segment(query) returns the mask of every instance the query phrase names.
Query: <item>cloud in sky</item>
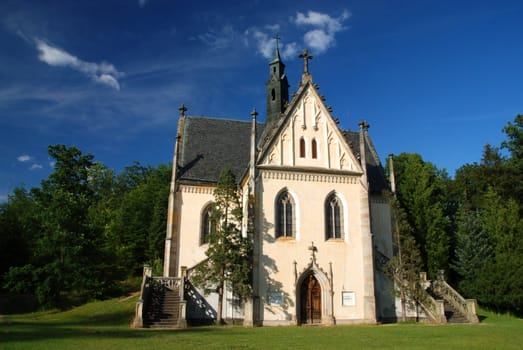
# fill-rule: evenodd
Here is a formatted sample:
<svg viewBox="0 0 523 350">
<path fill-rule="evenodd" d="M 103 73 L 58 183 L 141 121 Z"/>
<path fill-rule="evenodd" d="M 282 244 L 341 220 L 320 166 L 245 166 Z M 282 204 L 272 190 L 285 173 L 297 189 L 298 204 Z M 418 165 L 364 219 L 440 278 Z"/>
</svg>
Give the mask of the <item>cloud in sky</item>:
<svg viewBox="0 0 523 350">
<path fill-rule="evenodd" d="M 98 63 L 86 62 L 76 57 L 57 47 L 51 45 L 42 40 L 36 39 L 36 45 L 39 52 L 38 58 L 42 61 L 52 66 L 68 67 L 84 74 L 96 82 L 109 86 L 117 90 L 120 90 L 120 85 L 117 78 L 124 74 L 120 72 L 111 64 L 106 62 Z"/>
<path fill-rule="evenodd" d="M 27 162 L 33 159 L 32 158 L 32 157 L 28 155 L 22 155 L 18 157 L 17 156 L 17 160 L 20 162 Z"/>
<path fill-rule="evenodd" d="M 345 9 L 340 16 L 336 18 L 330 16 L 330 15 L 314 11 L 309 11 L 305 14 L 300 12 L 297 13 L 294 22 L 297 26 L 304 27 L 313 27 L 304 34 L 303 39 L 305 44 L 317 53 L 322 53 L 335 44 L 335 35 L 344 29 L 343 24 L 344 21 L 351 17 L 351 13 Z"/>
<path fill-rule="evenodd" d="M 143 8 L 147 4 L 147 0 L 138 0 L 139 7 Z"/>
<path fill-rule="evenodd" d="M 335 44 L 335 35 L 346 28 L 342 25 L 352 14 L 348 11 L 344 9 L 339 17 L 333 17 L 328 14 L 315 11 L 297 12 L 295 16 L 290 19 L 290 24 L 300 30 L 306 30 L 302 37 L 304 45 L 314 53 L 319 54 L 323 53 Z M 264 57 L 268 59 L 272 58 L 276 44 L 274 37 L 280 30 L 281 25 L 276 24 L 263 26 L 263 29 L 257 28 L 251 28 L 245 31 L 246 42 L 253 40 L 258 51 Z M 297 55 L 299 44 L 295 41 L 289 40 L 288 42 L 280 41 L 280 52 L 283 58 L 289 58 Z M 284 32 L 291 33 L 291 30 L 284 30 Z"/>
<path fill-rule="evenodd" d="M 41 169 L 44 167 L 42 165 L 35 163 L 36 164 L 32 164 L 30 168 L 28 169 L 32 171 L 34 170 Z"/>
<path fill-rule="evenodd" d="M 255 28 L 246 31 L 244 35 L 250 36 L 254 39 L 256 47 L 259 53 L 267 59 L 271 59 L 273 57 L 276 45 L 276 41 L 274 37 L 261 30 Z M 280 53 L 283 58 L 287 58 L 296 56 L 298 50 L 298 46 L 296 42 L 285 43 L 281 41 L 279 42 Z M 271 28 L 275 26 L 268 26 L 269 31 L 274 32 L 278 32 Z"/>
</svg>

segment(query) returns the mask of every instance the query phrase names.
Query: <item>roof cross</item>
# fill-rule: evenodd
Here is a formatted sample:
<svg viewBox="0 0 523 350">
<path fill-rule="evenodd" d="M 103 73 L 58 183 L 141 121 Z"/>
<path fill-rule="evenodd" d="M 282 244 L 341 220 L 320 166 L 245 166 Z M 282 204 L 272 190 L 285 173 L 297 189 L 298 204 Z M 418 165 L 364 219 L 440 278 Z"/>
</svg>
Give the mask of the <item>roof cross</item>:
<svg viewBox="0 0 523 350">
<path fill-rule="evenodd" d="M 276 41 L 276 49 L 279 50 L 279 42 L 281 39 L 281 37 L 277 34 L 273 37 Z"/>
<path fill-rule="evenodd" d="M 311 256 L 312 260 L 315 264 L 316 261 L 316 257 L 315 254 L 317 251 L 318 250 L 316 246 L 314 246 L 314 242 L 311 242 L 311 246 L 307 248 L 311 251 Z"/>
<path fill-rule="evenodd" d="M 313 58 L 313 56 L 308 54 L 308 53 L 307 49 L 304 49 L 303 53 L 302 53 L 298 56 L 301 58 L 303 58 L 304 62 L 304 74 L 309 74 L 308 63 L 309 60 Z"/>
<path fill-rule="evenodd" d="M 178 108 L 180 112 L 180 113 L 181 116 L 185 116 L 185 112 L 188 110 L 186 106 L 183 104 Z"/>
</svg>

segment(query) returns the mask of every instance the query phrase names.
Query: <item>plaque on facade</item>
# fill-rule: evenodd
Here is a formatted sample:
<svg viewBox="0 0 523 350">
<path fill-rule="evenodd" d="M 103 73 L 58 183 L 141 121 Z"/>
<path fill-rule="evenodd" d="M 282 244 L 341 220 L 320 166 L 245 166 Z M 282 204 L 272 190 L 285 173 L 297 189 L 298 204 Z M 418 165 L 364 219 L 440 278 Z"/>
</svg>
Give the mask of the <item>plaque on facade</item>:
<svg viewBox="0 0 523 350">
<path fill-rule="evenodd" d="M 273 305 L 282 306 L 284 301 L 283 294 L 282 292 L 272 292 L 268 294 L 268 300 L 270 305 Z"/>
<path fill-rule="evenodd" d="M 342 305 L 345 306 L 354 306 L 356 305 L 355 296 L 355 292 L 349 291 L 343 291 L 342 294 Z"/>
</svg>

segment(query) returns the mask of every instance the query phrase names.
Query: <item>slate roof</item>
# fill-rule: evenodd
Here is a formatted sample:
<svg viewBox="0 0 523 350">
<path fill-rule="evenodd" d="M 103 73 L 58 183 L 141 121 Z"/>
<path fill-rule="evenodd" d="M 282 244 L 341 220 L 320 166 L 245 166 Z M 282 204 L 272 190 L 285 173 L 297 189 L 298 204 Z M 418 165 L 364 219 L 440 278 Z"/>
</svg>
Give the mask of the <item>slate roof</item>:
<svg viewBox="0 0 523 350">
<path fill-rule="evenodd" d="M 251 122 L 235 120 L 200 117 L 185 117 L 182 134 L 178 178 L 183 181 L 193 181 L 207 183 L 216 183 L 224 166 L 229 164 L 238 182 L 246 172 L 250 158 L 250 138 Z M 373 146 L 368 139 L 366 152 L 367 174 L 371 188 L 371 192 L 380 192 L 389 187 L 382 168 Z M 359 133 L 355 131 L 342 131 L 344 137 L 355 155 L 360 155 Z M 261 137 L 265 124 L 257 123 L 257 140 Z"/>
<path fill-rule="evenodd" d="M 179 165 L 179 179 L 213 183 L 217 182 L 221 171 L 226 165 L 230 166 L 238 182 L 247 170 L 250 158 L 250 144 L 251 122 L 234 120 L 200 117 L 185 117 Z M 263 128 L 263 124 L 258 124 L 257 130 L 260 135 Z"/>
<path fill-rule="evenodd" d="M 388 189 L 388 183 L 384 171 L 374 147 L 369 137 L 366 141 L 365 157 L 367 168 L 367 176 L 370 187 L 370 191 L 373 193 L 380 193 L 383 191 Z M 342 131 L 342 134 L 349 145 L 354 155 L 359 156 L 360 152 L 359 131 Z"/>
</svg>

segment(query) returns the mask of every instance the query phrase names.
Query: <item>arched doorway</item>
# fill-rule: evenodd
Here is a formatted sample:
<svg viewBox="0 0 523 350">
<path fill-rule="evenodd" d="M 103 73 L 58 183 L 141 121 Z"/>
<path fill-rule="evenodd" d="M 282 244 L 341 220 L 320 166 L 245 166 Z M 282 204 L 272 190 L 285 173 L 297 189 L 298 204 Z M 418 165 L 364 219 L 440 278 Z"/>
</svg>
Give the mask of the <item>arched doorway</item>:
<svg viewBox="0 0 523 350">
<path fill-rule="evenodd" d="M 300 292 L 300 324 L 310 324 L 321 323 L 322 319 L 322 296 L 321 294 L 322 292 L 320 284 L 313 274 L 309 274 L 303 281 L 301 285 Z"/>
</svg>

